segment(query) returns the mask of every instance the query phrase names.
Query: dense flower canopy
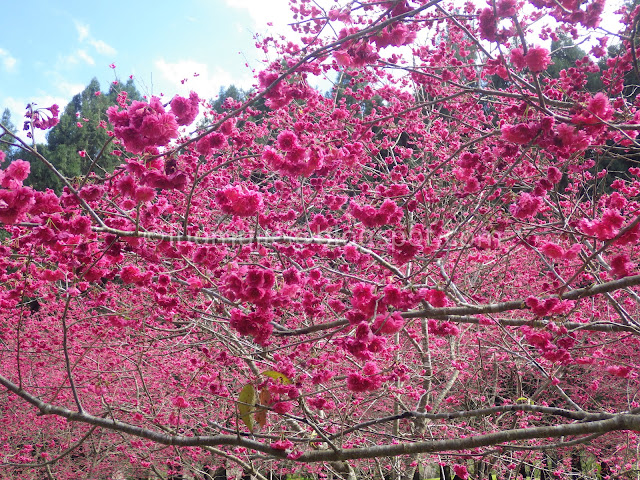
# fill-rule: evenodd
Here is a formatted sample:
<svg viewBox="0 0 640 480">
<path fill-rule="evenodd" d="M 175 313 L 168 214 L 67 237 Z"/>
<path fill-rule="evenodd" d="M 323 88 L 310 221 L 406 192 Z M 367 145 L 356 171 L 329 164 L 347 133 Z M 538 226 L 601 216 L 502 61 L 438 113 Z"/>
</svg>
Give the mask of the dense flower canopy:
<svg viewBox="0 0 640 480">
<path fill-rule="evenodd" d="M 106 113 L 107 127 L 123 163 L 112 172 L 68 180 L 62 195 L 26 187 L 30 163 L 16 160 L 0 172 L 0 408 L 0 464 L 18 478 L 26 471 L 54 472 L 57 479 L 184 472 L 197 476 L 223 465 L 264 478 L 268 471 L 407 476 L 428 465 L 448 465 L 462 478 L 532 467 L 564 475 L 572 469 L 585 475 L 620 474 L 638 468 L 637 446 L 640 429 L 640 215 L 640 168 L 630 166 L 638 147 L 639 103 L 624 82 L 637 69 L 634 20 L 639 12 L 623 10 L 622 47 L 601 64 L 588 55 L 552 78 L 549 41 L 557 32 L 597 36 L 604 1 L 501 0 L 482 5 L 416 0 L 344 2 L 326 10 L 307 0 L 290 3 L 295 19 L 293 40 L 266 38 L 260 46 L 279 58 L 257 73 L 253 96 L 217 114 L 198 95 L 130 102 L 124 94 Z M 30 111 L 29 128 L 53 127 L 59 109 L 51 107 L 49 116 Z M 331 96 L 311 88 L 313 78 L 338 77 Z M 602 91 L 587 91 L 587 77 L 596 71 L 602 78 Z M 15 137 L 11 142 L 57 171 L 45 158 Z M 208 127 L 193 125 L 200 111 L 207 111 Z M 607 169 L 613 158 L 626 160 L 625 169 Z"/>
</svg>

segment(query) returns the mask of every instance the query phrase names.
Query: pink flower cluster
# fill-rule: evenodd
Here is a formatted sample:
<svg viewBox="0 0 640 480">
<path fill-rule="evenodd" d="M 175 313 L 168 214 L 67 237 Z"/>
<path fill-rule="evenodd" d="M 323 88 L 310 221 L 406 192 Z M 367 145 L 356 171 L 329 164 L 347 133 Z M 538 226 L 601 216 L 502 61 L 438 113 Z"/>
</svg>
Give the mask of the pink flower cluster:
<svg viewBox="0 0 640 480">
<path fill-rule="evenodd" d="M 367 342 L 367 349 L 376 348 L 375 344 L 370 348 L 369 327 L 369 321 L 377 315 L 373 323 L 375 334 L 390 332 L 402 328 L 404 321 L 398 314 L 394 313 L 389 316 L 386 308 L 391 307 L 395 309 L 406 309 L 410 308 L 429 296 L 429 291 L 422 289 L 416 292 L 403 290 L 394 285 L 387 285 L 383 290 L 383 295 L 378 294 L 373 285 L 364 283 L 357 283 L 351 287 L 351 304 L 353 308 L 345 314 L 351 325 L 358 326 L 365 324 L 369 329 L 366 333 L 364 330 L 356 331 L 355 339 Z M 439 306 L 443 305 L 440 300 L 436 300 Z M 350 254 L 348 258 L 355 258 Z"/>
<path fill-rule="evenodd" d="M 413 259 L 420 250 L 420 245 L 410 239 L 400 238 L 394 238 L 394 240 L 391 244 L 388 249 L 392 255 L 394 260 L 398 265 L 402 265 Z"/>
<path fill-rule="evenodd" d="M 502 138 L 508 141 L 519 144 L 526 144 L 540 136 L 551 137 L 553 133 L 553 128 L 556 120 L 550 116 L 544 116 L 538 121 L 531 121 L 527 123 L 522 123 L 514 125 L 502 125 L 501 128 Z"/>
<path fill-rule="evenodd" d="M 0 170 L 0 184 L 4 189 L 0 190 L 0 222 L 7 224 L 15 223 L 20 218 L 31 210 L 35 205 L 35 192 L 29 187 L 23 187 L 23 182 L 28 176 L 30 172 L 30 163 L 19 159 L 12 162 L 4 171 Z"/>
<path fill-rule="evenodd" d="M 544 71 L 551 63 L 551 59 L 549 50 L 543 47 L 534 47 L 529 49 L 525 55 L 522 48 L 518 47 L 512 50 L 510 56 L 511 61 L 516 68 L 521 70 L 527 66 L 531 72 L 538 73 Z"/>
<path fill-rule="evenodd" d="M 348 44 L 348 47 L 334 52 L 334 57 L 339 65 L 346 67 L 351 67 L 355 68 L 362 67 L 368 64 L 374 64 L 378 59 L 379 55 L 371 45 L 367 43 L 362 42 L 355 44 Z"/>
<path fill-rule="evenodd" d="M 559 2 L 555 0 L 536 0 L 534 4 L 539 8 L 545 7 L 552 9 L 551 15 L 557 20 L 574 24 L 580 23 L 587 28 L 595 28 L 599 25 L 601 18 L 600 18 L 604 8 L 605 0 L 593 0 L 587 5 L 585 10 L 580 9 L 586 2 L 566 2 L 568 1 Z"/>
<path fill-rule="evenodd" d="M 286 152 L 290 152 L 300 147 L 299 142 L 297 135 L 293 131 L 289 130 L 284 130 L 279 133 L 276 140 L 276 144 L 277 148 L 281 150 Z"/>
<path fill-rule="evenodd" d="M 450 302 L 445 292 L 441 290 L 431 289 L 427 290 L 423 290 L 421 293 L 424 300 L 428 302 L 432 307 L 439 308 L 444 307 L 450 305 Z"/>
<path fill-rule="evenodd" d="M 574 303 L 573 301 L 563 300 L 553 297 L 542 300 L 530 295 L 525 301 L 526 306 L 538 317 L 542 317 L 550 315 L 556 315 L 565 313 L 573 307 Z"/>
<path fill-rule="evenodd" d="M 290 440 L 286 439 L 282 439 L 275 442 L 271 443 L 270 447 L 278 450 L 287 451 L 285 450 L 291 449 L 294 445 Z"/>
<path fill-rule="evenodd" d="M 373 41 L 379 49 L 385 48 L 389 46 L 395 46 L 399 47 L 413 43 L 416 37 L 416 33 L 410 30 L 406 24 L 400 23 L 388 26 L 372 39 Z"/>
<path fill-rule="evenodd" d="M 176 407 L 182 409 L 187 408 L 191 405 L 181 396 L 177 396 L 172 399 L 172 404 Z"/>
<path fill-rule="evenodd" d="M 557 138 L 560 142 L 566 153 L 562 154 L 564 152 L 558 152 L 563 158 L 567 158 L 572 153 L 579 150 L 583 150 L 587 148 L 589 144 L 589 136 L 582 130 L 563 123 L 557 126 Z"/>
<path fill-rule="evenodd" d="M 120 277 L 124 284 L 128 284 L 145 285 L 149 283 L 154 273 L 149 271 L 145 272 L 141 271 L 139 268 L 133 265 L 128 265 L 123 267 L 120 273 Z"/>
<path fill-rule="evenodd" d="M 403 215 L 402 211 L 392 199 L 385 199 L 378 210 L 370 205 L 361 206 L 352 201 L 350 204 L 350 212 L 356 219 L 362 222 L 364 226 L 371 228 L 379 227 L 385 225 L 392 225 L 396 224 L 402 219 Z"/>
<path fill-rule="evenodd" d="M 346 338 L 342 343 L 343 348 L 357 358 L 365 360 L 370 360 L 377 354 L 385 350 L 386 339 L 373 333 L 370 324 L 364 321 L 357 325 L 353 337 Z"/>
<path fill-rule="evenodd" d="M 275 71 L 261 71 L 258 75 L 259 86 L 264 89 L 270 88 L 265 94 L 266 102 L 267 106 L 276 109 L 284 106 L 294 99 L 304 99 L 312 96 L 312 90 L 308 86 L 298 83 L 276 82 L 281 75 Z"/>
<path fill-rule="evenodd" d="M 364 283 L 357 283 L 352 288 L 352 306 L 369 318 L 375 313 L 376 305 L 379 297 L 375 294 L 373 285 Z"/>
<path fill-rule="evenodd" d="M 282 151 L 286 152 L 284 156 L 268 145 L 263 152 L 262 159 L 276 171 L 285 175 L 293 177 L 298 176 L 309 176 L 323 165 L 323 159 L 321 153 L 312 148 L 306 148 L 299 145 L 295 136 L 292 132 L 285 130 L 279 134 L 276 144 Z"/>
<path fill-rule="evenodd" d="M 591 131 L 587 132 L 584 128 L 575 127 L 565 123 L 561 123 L 556 126 L 553 117 L 546 116 L 537 121 L 533 121 L 513 125 L 503 124 L 501 127 L 502 138 L 506 141 L 521 145 L 525 145 L 531 142 L 535 142 L 535 144 L 561 158 L 568 158 L 576 152 L 586 149 L 589 145 L 591 139 L 590 135 Z M 586 117 L 575 121 L 584 123 Z M 558 180 L 551 183 L 557 183 Z"/>
<path fill-rule="evenodd" d="M 154 198 L 155 194 L 155 191 L 152 187 L 136 185 L 135 179 L 131 176 L 123 176 L 116 181 L 116 187 L 123 196 L 131 198 L 138 202 L 148 201 Z"/>
<path fill-rule="evenodd" d="M 226 136 L 222 133 L 218 132 L 214 132 L 200 139 L 197 144 L 196 148 L 199 154 L 206 156 L 210 154 L 212 150 L 217 150 L 223 148 L 227 143 Z"/>
<path fill-rule="evenodd" d="M 275 283 L 275 276 L 272 270 L 254 267 L 246 269 L 240 269 L 238 273 L 233 273 L 223 276 L 223 290 L 230 300 L 235 301 L 244 301 L 263 306 L 269 306 L 273 297 L 273 287 Z"/>
<path fill-rule="evenodd" d="M 469 477 L 469 473 L 466 466 L 457 464 L 453 466 L 454 474 L 462 480 L 467 480 Z"/>
<path fill-rule="evenodd" d="M 498 17 L 510 17 L 516 14 L 517 8 L 517 0 L 498 0 L 496 6 L 496 10 Z"/>
<path fill-rule="evenodd" d="M 27 112 L 24 116 L 28 119 L 24 125 L 24 130 L 26 131 L 30 130 L 30 123 L 36 128 L 43 130 L 46 130 L 53 127 L 59 123 L 59 108 L 57 104 L 55 104 L 50 107 L 42 109 L 33 110 L 31 105 L 27 105 Z M 46 109 L 50 113 L 44 114 Z"/>
<path fill-rule="evenodd" d="M 380 375 L 380 370 L 376 363 L 372 362 L 367 362 L 362 370 L 362 373 L 352 373 L 347 376 L 347 387 L 350 391 L 359 393 L 378 390 L 385 380 L 384 376 Z"/>
<path fill-rule="evenodd" d="M 386 314 L 378 315 L 374 321 L 372 326 L 373 330 L 377 334 L 392 334 L 398 331 L 403 327 L 405 322 L 403 318 L 399 312 L 394 312 L 391 314 Z"/>
<path fill-rule="evenodd" d="M 273 313 L 268 309 L 260 308 L 255 311 L 246 313 L 238 309 L 231 310 L 230 326 L 234 329 L 241 335 L 250 336 L 254 337 L 255 342 L 260 345 L 266 345 L 273 331 L 273 327 L 271 323 L 273 319 Z"/>
<path fill-rule="evenodd" d="M 150 148 L 167 145 L 172 139 L 178 137 L 178 125 L 175 114 L 166 112 L 159 98 L 153 96 L 149 104 L 134 100 L 128 108 L 120 110 L 114 105 L 107 110 L 107 117 L 114 126 L 114 131 L 117 137 L 122 140 L 126 148 L 132 153 L 139 154 Z"/>
<path fill-rule="evenodd" d="M 17 222 L 35 206 L 35 198 L 33 189 L 29 187 L 21 187 L 9 190 L 0 190 L 0 222 L 7 224 L 12 224 Z"/>
<path fill-rule="evenodd" d="M 549 257 L 555 260 L 572 260 L 576 258 L 582 249 L 582 245 L 578 243 L 574 244 L 569 248 L 565 250 L 563 247 L 552 242 L 547 242 L 540 247 L 540 251 Z"/>
<path fill-rule="evenodd" d="M 492 9 L 487 7 L 481 11 L 478 18 L 479 24 L 479 28 L 483 38 L 487 40 L 492 42 L 497 40 L 497 34 L 496 19 Z"/>
<path fill-rule="evenodd" d="M 311 231 L 315 234 L 319 233 L 328 229 L 331 225 L 336 223 L 334 219 L 330 216 L 326 216 L 321 214 L 316 214 L 313 218 L 309 223 L 309 227 Z"/>
<path fill-rule="evenodd" d="M 540 197 L 534 196 L 526 192 L 523 192 L 516 203 L 510 205 L 509 210 L 514 217 L 520 219 L 525 219 L 530 218 L 536 215 L 542 206 L 542 200 Z"/>
<path fill-rule="evenodd" d="M 521 123 L 514 125 L 508 125 L 506 124 L 501 127 L 502 138 L 507 141 L 522 145 L 527 144 L 536 138 L 536 137 L 540 132 L 540 125 L 537 123 Z"/>
<path fill-rule="evenodd" d="M 344 23 L 351 23 L 351 18 L 350 11 L 348 8 L 343 10 L 333 9 L 328 12 L 328 16 L 329 20 L 334 21 L 340 21 Z"/>
<path fill-rule="evenodd" d="M 630 375 L 632 371 L 630 367 L 616 365 L 606 366 L 606 371 L 611 375 L 622 378 L 628 378 Z"/>
<path fill-rule="evenodd" d="M 3 188 L 7 188 L 9 189 L 21 187 L 24 181 L 28 176 L 30 172 L 30 163 L 21 159 L 17 159 L 10 164 L 4 171 L 0 170 L 0 184 Z"/>
<path fill-rule="evenodd" d="M 433 319 L 428 319 L 428 329 L 429 333 L 438 336 L 456 336 L 459 334 L 459 330 L 458 326 L 451 322 L 447 321 L 440 321 Z"/>
<path fill-rule="evenodd" d="M 485 8 L 480 12 L 478 17 L 479 25 L 479 29 L 482 37 L 487 40 L 493 42 L 502 42 L 513 33 L 511 29 L 503 28 L 498 32 L 498 22 L 500 17 L 505 17 L 510 16 L 511 12 L 515 10 L 515 2 L 512 0 L 503 0 L 498 3 L 497 12 L 498 16 L 494 15 L 493 8 L 489 7 Z"/>
<path fill-rule="evenodd" d="M 182 126 L 189 125 L 194 121 L 198 114 L 199 110 L 199 103 L 200 99 L 196 93 L 192 91 L 188 99 L 183 97 L 177 96 L 172 100 L 170 105 L 171 111 L 175 116 L 178 124 Z"/>
<path fill-rule="evenodd" d="M 630 259 L 629 255 L 625 254 L 621 254 L 613 256 L 610 261 L 611 271 L 613 278 L 621 278 L 633 275 L 636 270 L 636 266 Z"/>
<path fill-rule="evenodd" d="M 601 92 L 598 92 L 588 101 L 586 110 L 572 117 L 572 122 L 579 124 L 597 124 L 609 120 L 613 117 L 613 109 L 610 104 L 608 97 Z"/>
<path fill-rule="evenodd" d="M 484 233 L 474 237 L 473 242 L 474 247 L 479 250 L 488 250 L 497 249 L 500 244 L 500 238 L 495 234 Z"/>
<path fill-rule="evenodd" d="M 553 331 L 545 331 L 524 326 L 521 329 L 527 342 L 534 347 L 546 359 L 552 362 L 562 363 L 566 363 L 571 360 L 571 356 L 568 350 L 575 344 L 575 339 L 574 334 L 567 334 L 566 328 L 557 326 L 551 327 Z M 554 333 L 558 334 L 554 343 Z"/>
<path fill-rule="evenodd" d="M 137 202 L 143 202 L 152 200 L 155 196 L 155 189 L 177 190 L 181 190 L 185 188 L 188 181 L 186 173 L 176 168 L 176 161 L 170 159 L 163 163 L 161 160 L 145 165 L 137 161 L 131 159 L 127 161 L 126 169 L 131 175 L 125 175 L 117 179 L 115 183 L 117 189 L 123 196 L 134 199 Z M 164 173 L 160 170 L 164 165 Z"/>
<path fill-rule="evenodd" d="M 222 211 L 226 214 L 234 215 L 242 217 L 254 216 L 263 209 L 263 201 L 262 194 L 257 191 L 248 189 L 245 185 L 236 185 L 224 188 L 215 192 L 215 197 L 217 202 L 220 206 Z"/>
<path fill-rule="evenodd" d="M 580 221 L 579 226 L 584 233 L 595 237 L 599 240 L 605 241 L 614 238 L 618 233 L 623 224 L 624 219 L 617 210 L 611 209 L 606 209 L 603 214 L 602 218 L 599 220 L 592 220 L 592 221 L 584 219 Z"/>
</svg>

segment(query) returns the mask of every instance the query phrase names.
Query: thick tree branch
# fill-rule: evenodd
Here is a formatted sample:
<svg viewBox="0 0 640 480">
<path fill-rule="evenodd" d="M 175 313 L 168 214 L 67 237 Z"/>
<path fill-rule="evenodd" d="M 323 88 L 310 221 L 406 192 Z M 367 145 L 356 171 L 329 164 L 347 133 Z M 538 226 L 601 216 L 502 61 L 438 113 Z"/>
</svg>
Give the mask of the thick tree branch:
<svg viewBox="0 0 640 480">
<path fill-rule="evenodd" d="M 516 310 L 524 310 L 528 309 L 524 299 L 519 300 L 483 305 L 473 306 L 430 308 L 417 311 L 407 312 L 402 315 L 406 318 L 418 318 L 422 317 L 435 318 L 439 318 L 451 316 L 477 315 L 498 313 Z M 631 276 L 592 286 L 571 290 L 562 294 L 559 298 L 567 300 L 578 300 L 582 298 L 590 297 L 619 290 L 631 286 L 640 285 L 640 274 Z M 558 298 L 558 296 L 541 297 L 541 299 L 550 298 Z"/>
<path fill-rule="evenodd" d="M 420 453 L 429 453 L 450 451 L 454 450 L 458 451 L 527 440 L 611 432 L 629 430 L 640 430 L 640 415 L 626 414 L 618 414 L 602 420 L 586 421 L 579 423 L 509 430 L 448 440 L 424 441 L 347 449 L 313 451 L 305 453 L 294 460 L 300 463 L 325 462 L 384 457 L 390 457 Z M 0 375 L 0 384 L 38 409 L 41 415 L 56 415 L 71 421 L 84 423 L 142 438 L 161 444 L 184 447 L 197 446 L 239 446 L 264 453 L 277 458 L 287 458 L 286 452 L 243 437 L 231 435 L 199 436 L 170 435 L 118 421 L 92 415 L 85 412 L 75 412 L 63 407 L 47 404 L 19 387 L 5 377 Z M 509 406 L 509 408 L 535 411 L 537 406 Z M 585 413 L 583 419 L 600 418 L 599 414 Z M 414 415 L 427 415 L 407 412 L 405 418 Z M 572 415 L 580 416 L 580 412 L 572 412 Z M 560 409 L 549 409 L 558 412 L 564 412 Z"/>
</svg>

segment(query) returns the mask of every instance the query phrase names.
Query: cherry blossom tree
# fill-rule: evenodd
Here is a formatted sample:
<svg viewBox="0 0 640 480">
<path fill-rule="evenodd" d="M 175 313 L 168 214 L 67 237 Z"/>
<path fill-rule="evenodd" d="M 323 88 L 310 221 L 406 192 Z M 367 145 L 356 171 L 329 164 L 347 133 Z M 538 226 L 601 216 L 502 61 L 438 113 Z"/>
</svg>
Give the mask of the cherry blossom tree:
<svg viewBox="0 0 640 480">
<path fill-rule="evenodd" d="M 623 81 L 629 72 L 639 75 L 635 38 L 639 10 L 622 10 L 619 53 L 600 65 L 609 36 L 599 28 L 604 1 L 500 0 L 483 5 L 438 0 L 352 1 L 327 9 L 303 0 L 290 3 L 295 21 L 291 38 L 265 38 L 260 47 L 278 57 L 256 73 L 256 91 L 245 103 L 228 99 L 218 114 L 197 96 L 129 101 L 123 92 L 103 123 L 122 162 L 112 173 L 66 180 L 46 158 L 4 128 L 0 133 L 46 166 L 66 185 L 62 195 L 23 186 L 31 164 L 17 159 L 0 172 L 0 351 L 0 464 L 6 478 L 206 477 L 218 468 L 262 478 L 294 472 L 320 476 L 411 478 L 427 466 L 448 466 L 461 478 L 483 478 L 491 471 L 505 478 L 536 468 L 560 478 L 575 470 L 592 477 L 637 473 L 640 424 L 639 167 L 607 171 L 611 159 L 634 159 L 640 112 Z M 546 72 L 553 58 L 545 45 L 560 32 L 592 38 L 591 53 L 553 79 Z M 344 74 L 356 89 L 342 84 L 341 96 L 325 96 L 310 86 L 317 79 Z M 57 106 L 44 110 L 30 109 L 26 127 L 47 129 L 56 124 Z M 585 90 L 587 75 L 599 71 L 605 88 L 596 93 Z M 192 130 L 199 112 L 208 115 L 207 130 Z"/>
</svg>

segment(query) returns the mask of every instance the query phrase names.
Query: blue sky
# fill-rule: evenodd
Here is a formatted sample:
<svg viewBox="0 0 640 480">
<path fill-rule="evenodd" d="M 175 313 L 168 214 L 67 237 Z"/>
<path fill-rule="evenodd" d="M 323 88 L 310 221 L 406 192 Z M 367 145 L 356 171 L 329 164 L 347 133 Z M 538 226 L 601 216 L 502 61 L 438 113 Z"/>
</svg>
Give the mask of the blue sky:
<svg viewBox="0 0 640 480">
<path fill-rule="evenodd" d="M 253 84 L 252 69 L 260 70 L 265 54 L 255 48 L 254 34 L 288 33 L 287 23 L 290 18 L 286 0 L 185 0 L 179 2 L 158 2 L 146 0 L 91 2 L 72 0 L 32 0 L 28 2 L 3 2 L 0 20 L 0 110 L 11 109 L 13 123 L 20 126 L 27 102 L 35 102 L 42 108 L 57 102 L 62 108 L 96 76 L 105 92 L 116 75 L 123 81 L 133 75 L 139 90 L 144 94 L 164 95 L 186 94 L 193 89 L 206 98 L 215 97 L 220 87 L 233 84 L 247 88 Z M 115 71 L 108 66 L 112 63 L 116 65 Z"/>
</svg>

